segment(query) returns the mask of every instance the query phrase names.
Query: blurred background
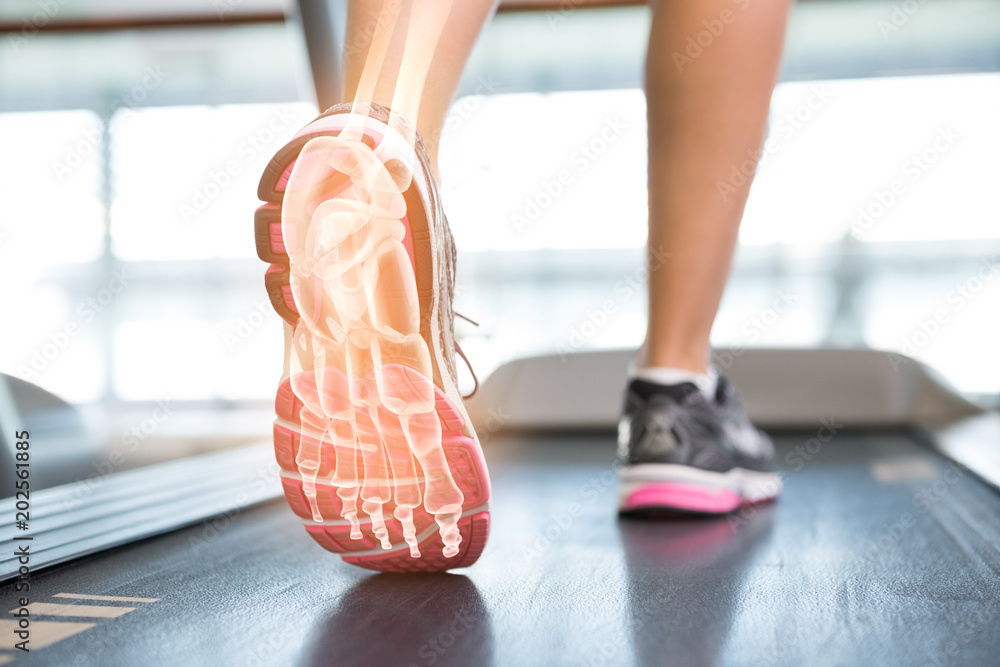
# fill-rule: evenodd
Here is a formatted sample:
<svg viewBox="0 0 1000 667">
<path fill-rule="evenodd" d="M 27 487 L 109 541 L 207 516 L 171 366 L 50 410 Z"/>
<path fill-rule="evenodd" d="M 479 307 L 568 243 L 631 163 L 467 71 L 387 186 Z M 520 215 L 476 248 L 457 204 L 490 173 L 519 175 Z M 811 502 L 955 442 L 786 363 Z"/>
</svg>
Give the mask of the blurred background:
<svg viewBox="0 0 1000 667">
<path fill-rule="evenodd" d="M 284 0 L 47 0 L 5 0 L 0 9 L 0 369 L 79 405 L 106 448 L 140 438 L 120 468 L 268 437 L 282 350 L 281 322 L 268 305 L 252 234 L 258 176 L 271 155 L 317 112 L 301 19 Z M 712 336 L 722 365 L 748 347 L 869 347 L 899 352 L 926 362 L 972 400 L 996 407 L 1000 385 L 1000 211 L 997 158 L 1000 143 L 1000 1 L 901 2 L 878 0 L 802 0 L 793 10 L 781 81 L 773 97 L 770 134 L 747 208 L 733 275 Z M 456 323 L 462 344 L 481 379 L 505 361 L 528 355 L 638 346 L 644 334 L 645 108 L 640 84 L 649 16 L 641 5 L 576 11 L 571 2 L 561 11 L 502 11 L 482 34 L 441 142 L 444 201 L 460 250 L 456 309 L 482 324 Z M 562 189 L 551 185 L 565 169 L 572 177 Z"/>
</svg>

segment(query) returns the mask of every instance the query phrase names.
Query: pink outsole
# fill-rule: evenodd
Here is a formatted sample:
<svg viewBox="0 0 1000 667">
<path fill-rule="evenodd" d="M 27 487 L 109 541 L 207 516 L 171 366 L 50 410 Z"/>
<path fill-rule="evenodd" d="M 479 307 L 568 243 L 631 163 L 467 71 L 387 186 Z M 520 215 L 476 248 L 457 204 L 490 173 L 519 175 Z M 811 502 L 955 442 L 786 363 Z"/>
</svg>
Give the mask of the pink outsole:
<svg viewBox="0 0 1000 667">
<path fill-rule="evenodd" d="M 622 511 L 632 511 L 654 509 L 672 509 L 693 512 L 716 514 L 724 514 L 737 509 L 744 504 L 740 495 L 729 489 L 711 489 L 695 485 L 676 482 L 651 482 L 636 489 L 629 494 L 621 508 Z"/>
<path fill-rule="evenodd" d="M 463 540 L 458 554 L 448 559 L 442 555 L 443 544 L 438 533 L 420 543 L 421 559 L 410 558 L 407 551 L 353 557 L 345 555 L 342 560 L 357 566 L 378 571 L 403 573 L 414 572 L 434 572 L 469 566 L 476 562 L 484 549 L 487 540 L 489 528 L 489 513 L 481 512 L 461 519 L 458 524 Z"/>
<path fill-rule="evenodd" d="M 463 539 L 458 556 L 446 559 L 442 554 L 443 544 L 437 531 L 420 544 L 421 558 L 413 559 L 406 550 L 380 554 L 352 557 L 350 552 L 377 550 L 379 544 L 366 521 L 361 523 L 362 539 L 351 539 L 349 525 L 307 525 L 306 530 L 315 541 L 329 551 L 340 554 L 346 562 L 372 569 L 400 572 L 436 571 L 471 565 L 477 560 L 485 544 L 489 523 L 487 511 L 460 519 L 458 526 Z M 458 412 L 438 389 L 438 413 L 442 426 L 443 449 L 455 482 L 463 492 L 465 509 L 483 506 L 488 500 L 488 479 L 474 441 L 460 431 L 462 422 Z M 295 458 L 303 436 L 279 423 L 274 428 L 275 457 L 283 469 L 292 472 L 296 471 Z M 295 423 L 303 404 L 291 389 L 290 379 L 279 385 L 275 405 L 277 417 Z M 300 479 L 283 478 L 282 483 L 287 502 L 294 513 L 305 521 L 313 517 Z M 320 483 L 316 485 L 318 507 L 323 517 L 340 520 L 343 502 L 332 485 Z M 336 458 L 332 443 L 323 441 L 319 479 L 333 473 L 330 462 Z M 402 432 L 390 419 L 383 419 L 381 437 L 406 447 Z M 419 533 L 436 524 L 432 515 L 419 506 L 413 510 L 414 525 Z M 387 520 L 386 525 L 390 542 L 397 544 L 404 543 L 398 522 Z M 374 424 L 362 412 L 356 416 L 358 428 L 374 428 Z M 383 512 L 389 520 L 396 505 L 390 501 L 383 506 Z M 360 468 L 363 464 L 359 458 L 356 463 Z"/>
</svg>

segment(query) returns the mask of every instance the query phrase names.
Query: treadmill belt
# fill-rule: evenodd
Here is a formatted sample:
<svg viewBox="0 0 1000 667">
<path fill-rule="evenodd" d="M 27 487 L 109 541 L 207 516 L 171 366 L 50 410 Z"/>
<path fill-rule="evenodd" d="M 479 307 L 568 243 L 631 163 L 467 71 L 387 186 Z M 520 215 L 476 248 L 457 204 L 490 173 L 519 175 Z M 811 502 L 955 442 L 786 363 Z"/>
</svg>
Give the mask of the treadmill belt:
<svg viewBox="0 0 1000 667">
<path fill-rule="evenodd" d="M 440 575 L 376 574 L 347 565 L 315 544 L 282 500 L 55 567 L 31 575 L 31 653 L 10 650 L 18 597 L 12 581 L 1 586 L 0 664 L 85 666 L 186 665 L 540 666 L 687 665 L 997 665 L 1000 656 L 1000 495 L 973 475 L 929 450 L 904 433 L 840 433 L 824 444 L 812 433 L 783 433 L 775 436 L 786 488 L 779 501 L 722 518 L 660 517 L 618 519 L 615 509 L 614 439 L 611 435 L 493 436 L 486 450 L 494 484 L 491 538 L 482 558 L 473 568 Z"/>
</svg>

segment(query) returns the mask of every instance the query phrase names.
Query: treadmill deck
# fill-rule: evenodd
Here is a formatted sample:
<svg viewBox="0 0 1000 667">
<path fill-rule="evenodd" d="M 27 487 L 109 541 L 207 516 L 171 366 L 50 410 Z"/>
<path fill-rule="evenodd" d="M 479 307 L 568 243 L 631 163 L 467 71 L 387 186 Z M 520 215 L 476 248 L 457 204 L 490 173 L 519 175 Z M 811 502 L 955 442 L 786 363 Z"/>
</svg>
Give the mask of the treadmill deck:
<svg viewBox="0 0 1000 667">
<path fill-rule="evenodd" d="M 471 568 L 444 575 L 379 575 L 347 565 L 315 544 L 282 500 L 32 574 L 31 651 L 11 651 L 12 611 L 19 607 L 13 581 L 1 585 L 0 664 L 83 666 L 181 665 L 451 665 L 474 666 L 573 665 L 986 665 L 1000 662 L 1000 496 L 977 478 L 901 433 L 842 432 L 820 447 L 813 433 L 782 433 L 776 437 L 786 490 L 776 504 L 749 508 L 725 518 L 617 518 L 613 435 L 493 436 L 485 449 L 493 477 L 493 511 L 490 541 L 480 561 Z M 59 595 L 126 597 L 134 600 L 70 598 Z"/>
</svg>

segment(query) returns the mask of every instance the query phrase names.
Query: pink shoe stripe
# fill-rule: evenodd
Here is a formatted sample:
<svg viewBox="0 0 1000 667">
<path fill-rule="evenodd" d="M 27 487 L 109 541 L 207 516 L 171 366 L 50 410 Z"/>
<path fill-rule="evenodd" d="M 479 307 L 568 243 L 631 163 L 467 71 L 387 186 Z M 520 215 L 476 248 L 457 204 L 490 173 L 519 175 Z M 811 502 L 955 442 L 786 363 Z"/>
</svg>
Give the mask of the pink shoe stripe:
<svg viewBox="0 0 1000 667">
<path fill-rule="evenodd" d="M 675 482 L 653 482 L 636 489 L 630 493 L 621 509 L 627 511 L 642 509 L 678 509 L 690 511 L 712 513 L 727 513 L 741 506 L 743 499 L 735 492 L 728 489 L 713 489 L 694 485 Z"/>
</svg>

